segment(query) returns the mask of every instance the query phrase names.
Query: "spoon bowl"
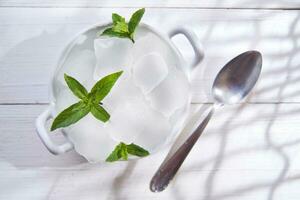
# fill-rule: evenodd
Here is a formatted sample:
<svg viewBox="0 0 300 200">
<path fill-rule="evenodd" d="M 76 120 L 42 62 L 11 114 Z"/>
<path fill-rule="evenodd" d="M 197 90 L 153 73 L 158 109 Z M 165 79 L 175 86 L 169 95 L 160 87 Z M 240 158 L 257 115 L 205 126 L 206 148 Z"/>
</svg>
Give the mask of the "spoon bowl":
<svg viewBox="0 0 300 200">
<path fill-rule="evenodd" d="M 212 93 L 215 101 L 221 104 L 229 104 L 236 103 L 243 99 L 252 89 L 257 81 L 261 71 L 262 63 L 262 56 L 260 52 L 256 51 L 248 51 L 239 55 L 226 64 L 217 75 L 212 88 Z"/>
</svg>

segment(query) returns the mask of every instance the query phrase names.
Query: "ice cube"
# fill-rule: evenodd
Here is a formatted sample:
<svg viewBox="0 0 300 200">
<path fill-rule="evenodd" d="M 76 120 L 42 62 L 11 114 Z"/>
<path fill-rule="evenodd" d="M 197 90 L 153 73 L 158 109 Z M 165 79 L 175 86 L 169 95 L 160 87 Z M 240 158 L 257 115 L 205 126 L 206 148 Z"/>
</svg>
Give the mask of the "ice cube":
<svg viewBox="0 0 300 200">
<path fill-rule="evenodd" d="M 78 102 L 80 99 L 75 96 L 71 91 L 70 89 L 64 86 L 65 87 L 61 87 L 58 91 L 58 87 L 57 89 L 57 93 L 55 101 L 55 104 L 57 113 L 59 113 L 73 104 Z"/>
<path fill-rule="evenodd" d="M 147 31 L 147 34 L 141 35 L 136 41 L 132 49 L 132 56 L 135 60 L 136 59 L 140 58 L 147 54 L 153 53 L 157 53 L 164 61 L 167 65 L 168 66 L 174 65 L 178 62 L 177 57 L 177 55 L 174 55 L 174 52 L 161 37 L 152 32 Z"/>
<path fill-rule="evenodd" d="M 172 67 L 172 69 L 169 73 L 167 77 L 151 92 L 146 97 L 152 106 L 154 108 L 163 113 L 166 117 L 170 117 L 177 109 L 181 108 L 187 104 L 189 97 L 190 93 L 190 89 L 188 80 L 182 71 L 178 70 L 176 67 Z"/>
<path fill-rule="evenodd" d="M 144 94 L 148 93 L 153 89 L 167 76 L 168 72 L 168 67 L 165 62 L 163 58 L 157 53 L 151 53 L 145 55 L 139 59 L 133 65 L 133 77 L 135 84 L 139 87 L 140 87 Z"/>
<path fill-rule="evenodd" d="M 54 83 L 54 94 L 57 111 L 59 112 L 65 109 L 74 103 L 78 102 L 79 100 L 71 91 L 68 87 L 64 79 L 64 74 L 66 74 L 73 77 L 77 80 L 89 90 L 88 86 L 90 81 L 93 81 L 92 77 L 96 61 L 93 51 L 89 50 L 82 50 L 78 51 L 75 51 L 68 56 L 59 72 L 55 78 Z"/>
<path fill-rule="evenodd" d="M 109 131 L 112 138 L 117 141 L 122 141 L 126 143 L 130 143 L 134 141 L 134 140 L 143 130 L 143 125 L 145 122 L 143 116 L 142 116 L 145 109 L 145 106 L 143 105 L 139 99 L 133 100 L 135 99 L 129 99 L 124 102 L 116 108 L 115 112 L 111 115 L 110 122 L 111 126 Z"/>
<path fill-rule="evenodd" d="M 169 118 L 169 121 L 172 128 L 172 133 L 176 135 L 178 135 L 180 133 L 184 126 L 183 126 L 185 122 L 188 115 L 187 109 L 190 107 L 187 105 L 183 107 L 176 110 L 175 111 Z"/>
<path fill-rule="evenodd" d="M 151 152 L 155 152 L 157 149 L 159 147 L 165 143 L 172 132 L 172 128 L 169 123 L 168 119 L 159 112 L 155 110 L 148 105 L 147 106 L 140 117 L 142 117 L 143 119 L 142 127 L 143 125 L 143 130 L 134 141 L 135 144 L 137 144 Z"/>
<path fill-rule="evenodd" d="M 77 152 L 84 156 L 88 160 L 91 162 L 96 162 L 105 160 L 108 156 L 113 150 L 117 144 L 117 142 L 111 139 L 107 131 L 107 127 L 110 124 L 101 122 L 90 114 L 89 114 L 83 118 L 76 123 L 67 128 L 68 136 L 73 143 Z"/>
<path fill-rule="evenodd" d="M 86 87 L 89 84 L 87 84 L 93 76 L 93 72 L 95 67 L 96 61 L 96 59 L 93 51 L 84 49 L 86 50 L 74 51 L 73 52 L 73 53 L 68 56 L 63 65 L 63 67 L 56 78 L 55 84 L 59 84 L 54 87 L 62 87 L 59 85 L 63 84 L 62 85 L 66 86 L 66 84 L 64 78 L 64 72 L 68 75 L 73 77 Z"/>
<path fill-rule="evenodd" d="M 97 59 L 97 64 L 94 73 L 94 79 L 99 79 L 107 75 L 118 71 L 127 69 L 131 64 L 131 51 L 133 44 L 130 40 L 118 38 L 111 37 L 100 37 L 94 41 L 95 54 Z"/>
<path fill-rule="evenodd" d="M 186 118 L 186 111 L 188 107 L 189 106 L 183 106 L 183 107 L 176 109 L 173 113 L 169 118 L 169 121 L 172 127 L 175 127 L 180 126 L 181 121 L 185 118 Z"/>
<path fill-rule="evenodd" d="M 104 98 L 102 102 L 104 107 L 112 114 L 121 104 L 121 107 L 124 103 L 130 99 L 135 99 L 144 98 L 141 89 L 138 88 L 134 83 L 132 79 L 132 77 L 123 77 L 123 73 L 122 75 L 115 84 L 109 94 Z"/>
<path fill-rule="evenodd" d="M 160 144 L 164 143 L 165 140 L 170 133 L 171 129 L 170 125 L 167 118 L 162 115 L 161 113 L 156 111 L 152 108 L 142 99 L 130 99 L 117 109 L 115 113 L 111 116 L 110 123 L 111 123 L 110 130 L 111 137 L 115 140 L 120 141 L 125 141 L 127 144 L 132 142 L 141 146 L 145 148 L 150 151 L 152 151 Z"/>
</svg>

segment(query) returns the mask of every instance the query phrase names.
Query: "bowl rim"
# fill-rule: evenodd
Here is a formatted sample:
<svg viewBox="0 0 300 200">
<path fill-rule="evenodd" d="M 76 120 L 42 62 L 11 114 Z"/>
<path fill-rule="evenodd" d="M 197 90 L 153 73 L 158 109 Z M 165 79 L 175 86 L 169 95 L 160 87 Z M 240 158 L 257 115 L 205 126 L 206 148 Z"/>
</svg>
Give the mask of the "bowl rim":
<svg viewBox="0 0 300 200">
<path fill-rule="evenodd" d="M 55 66 L 56 66 L 53 71 L 52 69 L 50 83 L 48 84 L 50 88 L 47 90 L 50 92 L 49 97 L 49 102 L 55 104 L 55 98 L 53 94 L 54 85 L 53 87 L 54 80 L 58 71 L 61 67 L 63 64 L 66 57 L 76 43 L 77 39 L 84 34 L 89 31 L 96 28 L 98 29 L 102 29 L 105 27 L 111 26 L 113 24 L 111 23 L 107 23 L 99 24 L 97 23 L 81 31 L 71 38 L 66 44 L 61 51 Z M 181 69 L 180 70 L 184 73 L 190 84 L 190 77 L 188 73 L 184 70 L 182 66 L 186 64 L 186 63 L 182 55 L 178 49 L 175 45 L 171 40 L 171 38 L 157 30 L 151 26 L 147 24 L 143 23 L 140 23 L 140 26 L 144 26 L 145 27 L 154 33 L 162 39 L 169 45 L 176 55 L 180 63 L 179 64 Z"/>
<path fill-rule="evenodd" d="M 190 108 L 192 95 L 190 77 L 186 70 L 182 67 L 187 64 L 179 50 L 172 41 L 170 36 L 162 33 L 149 25 L 144 23 L 140 23 L 140 25 L 151 31 L 163 40 L 172 50 L 175 54 L 179 62 L 179 67 L 182 73 L 184 74 L 188 81 L 189 91 L 188 99 L 186 103 L 183 108 L 184 108 L 182 119 L 178 124 L 175 132 L 175 127 L 174 129 L 167 138 L 166 141 L 157 148 L 153 153 L 159 152 L 166 148 L 167 144 L 177 137 L 184 125 L 188 117 L 188 112 Z M 72 49 L 76 43 L 77 39 L 84 34 L 89 31 L 93 29 L 97 29 L 101 30 L 106 27 L 112 26 L 112 23 L 103 23 L 101 24 L 97 23 L 79 32 L 69 40 L 66 43 L 66 44 L 61 51 L 60 56 L 59 56 L 54 69 L 52 72 L 48 90 L 49 94 L 49 101 L 53 106 L 52 113 L 51 113 L 54 117 L 57 113 L 55 106 L 54 87 L 54 80 L 58 72 L 61 68 L 68 54 Z M 68 134 L 62 129 L 61 131 L 68 140 L 73 143 L 68 136 Z M 90 162 L 88 158 L 83 155 L 76 149 L 76 145 L 74 145 L 75 151 L 84 157 Z M 96 35 L 95 38 L 96 40 Z"/>
</svg>

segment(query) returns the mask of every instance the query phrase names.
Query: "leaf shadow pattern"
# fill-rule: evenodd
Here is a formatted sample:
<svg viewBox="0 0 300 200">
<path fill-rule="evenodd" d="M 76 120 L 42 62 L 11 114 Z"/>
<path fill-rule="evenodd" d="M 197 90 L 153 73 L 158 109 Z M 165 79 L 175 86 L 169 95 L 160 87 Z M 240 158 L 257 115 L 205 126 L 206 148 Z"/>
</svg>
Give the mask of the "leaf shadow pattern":
<svg viewBox="0 0 300 200">
<path fill-rule="evenodd" d="M 238 117 L 238 115 L 242 112 L 240 112 L 243 108 L 245 105 L 246 104 L 241 104 L 237 110 L 237 111 L 233 113 L 231 117 L 230 116 L 226 122 L 225 121 L 222 130 L 226 130 L 220 134 L 220 146 L 218 150 L 218 153 L 216 157 L 214 162 L 213 169 L 219 169 L 222 164 L 224 157 L 225 147 L 226 149 L 227 143 L 227 138 L 230 133 L 228 132 L 228 128 L 232 119 L 233 118 Z M 214 180 L 216 175 L 219 172 L 216 170 L 212 170 L 208 176 L 207 179 L 206 183 L 206 187 L 205 191 L 206 193 L 205 195 L 208 200 L 213 198 L 211 198 L 213 191 Z"/>
<path fill-rule="evenodd" d="M 205 162 L 199 162 L 192 166 L 191 167 L 195 166 L 198 170 L 209 164 L 213 163 L 213 167 L 211 170 L 209 177 L 206 181 L 206 188 L 204 188 L 206 195 L 204 199 L 207 200 L 212 200 L 225 199 L 235 195 L 241 195 L 264 188 L 268 190 L 268 200 L 274 200 L 277 189 L 282 185 L 294 181 L 299 181 L 300 176 L 287 177 L 290 166 L 290 157 L 285 153 L 285 148 L 300 144 L 300 140 L 295 140 L 282 144 L 277 144 L 273 141 L 272 134 L 272 129 L 274 122 L 277 118 L 278 114 L 283 115 L 280 109 L 283 106 L 279 104 L 275 106 L 272 115 L 272 120 L 269 122 L 265 132 L 265 139 L 266 143 L 264 147 L 259 146 L 255 147 L 240 149 L 237 151 L 224 151 L 228 146 L 228 137 L 231 135 L 225 127 L 230 127 L 230 131 L 244 124 L 230 124 L 231 119 L 237 117 L 242 111 L 245 108 L 241 105 L 236 113 L 229 117 L 220 130 L 226 130 L 222 133 L 218 134 L 218 139 L 220 139 L 220 148 L 216 157 L 216 158 L 205 160 Z M 282 160 L 283 166 L 275 181 L 262 182 L 235 188 L 234 190 L 229 190 L 222 193 L 215 193 L 215 186 L 218 181 L 216 178 L 219 172 L 219 168 L 221 168 L 225 160 L 231 157 L 242 154 L 246 152 L 255 151 L 259 150 L 263 151 L 267 149 L 270 149 L 276 153 Z M 17 158 L 9 157 L 7 153 L 0 156 L 18 167 L 30 167 L 30 165 L 25 165 L 22 159 L 21 159 L 26 153 L 31 152 L 30 149 L 41 149 L 39 141 L 30 146 L 20 146 L 21 151 L 17 151 Z M 299 79 L 288 76 L 283 83 L 269 85 L 266 87 L 259 89 L 255 94 L 258 95 L 280 88 L 279 97 L 282 99 L 286 98 L 285 91 L 289 85 L 299 82 Z M 123 199 L 122 187 L 125 185 L 126 176 L 130 178 L 134 165 L 133 165 L 126 168 L 122 176 L 117 177 L 114 181 L 113 186 L 116 190 L 113 191 L 115 199 Z M 60 166 L 65 166 L 65 164 L 61 164 L 54 158 L 49 158 L 45 152 L 41 152 L 40 157 L 46 156 L 42 159 L 36 161 L 36 165 L 40 167 L 47 166 L 57 167 Z M 268 71 L 264 76 L 272 76 L 272 73 L 286 73 L 290 74 L 299 71 L 299 68 L 292 66 L 292 64 L 285 65 L 282 68 Z M 297 56 L 298 51 L 299 51 L 295 41 L 293 43 L 294 47 L 291 52 L 282 55 L 289 58 L 291 64 L 293 58 Z M 289 37 L 299 38 L 294 28 L 300 17 L 296 17 L 291 27 Z M 183 199 L 186 195 L 177 188 L 173 188 L 173 190 L 178 199 Z M 83 160 L 74 156 L 70 158 L 73 164 L 79 164 L 83 162 Z M 284 115 L 291 115 L 300 112 L 299 110 L 293 110 L 288 113 L 284 113 Z M 255 124 L 255 117 L 247 119 L 247 123 Z M 211 34 L 213 28 L 210 28 L 206 36 L 208 39 Z M 11 152 L 16 151 L 15 149 L 5 149 L 4 152 Z M 251 47 L 255 48 L 258 41 L 254 41 Z M 276 58 L 278 55 L 273 54 L 265 56 Z M 33 128 L 27 131 L 24 133 L 32 133 L 34 132 Z M 33 41 L 28 41 L 31 43 L 23 44 L 24 46 L 31 45 Z M 31 144 L 32 141 L 28 139 L 27 143 Z M 261 36 L 262 40 L 266 38 L 265 36 Z M 215 26 L 213 22 L 210 26 L 211 27 Z M 256 30 L 257 34 L 259 34 L 260 30 Z M 291 95 L 297 95 L 296 91 Z M 259 28 L 260 24 L 255 26 Z M 40 40 L 36 40 L 36 42 L 40 42 Z M 183 171 L 190 169 L 182 169 Z M 7 135 L 9 132 L 5 132 Z M 238 40 L 238 38 L 233 39 Z M 207 137 L 212 137 L 208 135 Z"/>
<path fill-rule="evenodd" d="M 293 100 L 285 102 L 286 99 L 299 96 L 300 92 L 298 91 L 293 91 L 287 94 L 285 90 L 295 83 L 299 83 L 299 78 L 294 76 L 299 71 L 299 67 L 293 63 L 299 52 L 298 42 L 299 36 L 296 30 L 299 25 L 299 20 L 300 16 L 298 13 L 290 25 L 289 33 L 284 36 L 291 39 L 292 47 L 289 51 L 278 55 L 272 53 L 267 55 L 268 59 L 280 59 L 282 55 L 288 61 L 279 68 L 269 70 L 265 72 L 264 77 L 271 77 L 275 74 L 284 74 L 285 79 L 279 83 L 275 80 L 273 84 L 256 89 L 255 93 L 249 96 L 245 101 L 248 103 L 243 105 L 239 105 L 237 110 L 226 120 L 219 130 L 222 132 L 217 135 L 220 144 L 219 145 L 218 152 L 216 156 L 203 162 L 196 163 L 182 170 L 187 172 L 191 170 L 201 171 L 207 165 L 212 165 L 205 183 L 205 187 L 201 190 L 206 194 L 195 195 L 196 199 L 214 200 L 225 199 L 232 197 L 238 197 L 262 189 L 266 190 L 267 196 L 263 199 L 271 200 L 275 199 L 278 188 L 287 183 L 299 181 L 300 175 L 290 176 L 289 171 L 291 168 L 291 156 L 286 152 L 286 148 L 299 145 L 300 144 L 300 140 L 296 139 L 290 142 L 277 144 L 273 136 L 273 128 L 277 119 L 282 116 L 291 116 L 295 114 L 299 114 L 299 109 L 295 109 L 287 112 L 282 112 L 283 103 L 294 103 Z M 243 185 L 234 189 L 219 193 L 215 191 L 217 181 L 218 183 L 217 177 L 224 162 L 228 158 L 254 151 L 267 151 L 272 151 L 280 160 L 282 167 L 278 170 L 278 174 L 273 177 L 274 180 L 270 181 L 258 182 L 254 184 Z M 264 130 L 264 146 L 256 146 L 249 148 L 242 148 L 236 151 L 226 151 L 228 144 L 228 140 L 230 133 L 227 131 L 235 129 L 244 125 L 231 123 L 232 120 L 239 117 L 247 104 L 265 104 L 273 104 L 272 110 L 265 116 L 269 119 Z M 277 90 L 277 97 L 273 103 L 272 99 L 270 102 L 258 102 L 252 103 L 251 99 L 262 94 Z M 260 41 L 268 38 L 268 36 L 261 35 L 249 46 L 255 48 Z M 247 124 L 256 124 L 255 119 L 257 116 L 247 118 Z M 261 32 L 261 24 L 257 23 L 255 32 L 259 35 Z M 179 188 L 173 188 L 174 192 L 179 196 L 181 196 Z"/>
<path fill-rule="evenodd" d="M 128 162 L 125 169 L 123 171 L 118 177 L 114 178 L 112 185 L 113 190 L 110 192 L 112 192 L 109 199 L 116 200 L 121 199 L 123 195 L 122 194 L 122 189 L 124 184 L 129 178 L 133 172 L 134 169 L 136 165 L 137 160 L 130 160 L 132 161 L 128 161 Z"/>
<path fill-rule="evenodd" d="M 295 176 L 293 177 L 287 176 L 290 168 L 290 156 L 285 152 L 285 148 L 295 145 L 299 145 L 300 141 L 296 140 L 290 143 L 284 145 L 276 143 L 272 137 L 272 128 L 276 119 L 280 114 L 280 108 L 283 104 L 277 103 L 274 107 L 272 113 L 270 113 L 271 118 L 267 125 L 265 132 L 265 147 L 259 147 L 263 150 L 270 150 L 277 154 L 283 165 L 274 181 L 262 183 L 241 187 L 231 191 L 220 194 L 215 194 L 214 191 L 216 181 L 216 177 L 225 159 L 228 159 L 228 157 L 233 156 L 232 153 L 224 154 L 227 144 L 227 140 L 229 135 L 227 126 L 228 127 L 232 128 L 231 124 L 231 120 L 238 117 L 244 106 L 240 106 L 224 124 L 220 130 L 226 130 L 219 134 L 220 138 L 220 144 L 217 156 L 212 160 L 213 164 L 212 170 L 210 172 L 206 181 L 205 190 L 205 200 L 212 200 L 225 199 L 233 196 L 237 196 L 263 188 L 268 188 L 268 194 L 266 199 L 271 200 L 275 199 L 275 193 L 280 186 L 291 181 L 296 181 L 300 179 L 300 176 Z M 278 96 L 277 101 L 280 102 L 287 98 L 284 92 L 287 87 L 296 82 L 300 82 L 298 78 L 296 79 L 291 76 L 298 69 L 292 66 L 292 60 L 296 57 L 299 50 L 297 44 L 297 38 L 299 38 L 295 30 L 300 17 L 299 13 L 291 25 L 288 35 L 293 41 L 293 45 L 292 49 L 288 55 L 288 60 L 286 65 L 277 73 L 286 73 L 286 77 L 283 83 L 272 85 L 257 91 L 256 95 L 270 90 L 279 89 L 277 94 Z M 258 149 L 251 148 L 243 151 L 254 151 Z M 244 152 L 240 150 L 236 154 L 241 154 Z M 254 123 L 254 119 L 249 120 L 250 123 Z M 266 75 L 271 76 L 272 70 Z M 294 113 L 287 113 L 288 116 Z M 293 95 L 298 95 L 294 91 Z M 259 28 L 259 24 L 255 27 Z M 298 109 L 295 113 L 299 113 Z M 258 34 L 259 30 L 257 30 Z"/>
<path fill-rule="evenodd" d="M 271 134 L 273 134 L 271 130 L 279 110 L 280 106 L 282 106 L 283 105 L 277 104 L 273 111 L 272 118 L 268 125 L 266 130 L 265 137 L 267 144 L 267 148 L 270 148 L 277 152 L 281 157 L 284 166 L 283 167 L 277 178 L 271 186 L 269 191 L 268 200 L 273 200 L 276 189 L 281 185 L 287 174 L 290 166 L 290 161 L 289 157 L 285 152 L 283 148 L 277 146 L 272 139 Z M 291 54 L 288 59 L 288 62 L 286 67 L 287 75 L 284 83 L 280 87 L 279 85 L 279 90 L 278 97 L 279 101 L 282 100 L 284 94 L 283 93 L 286 87 L 287 87 L 291 84 L 290 81 L 290 76 L 292 72 L 291 67 L 292 58 L 296 55 L 297 49 L 297 43 L 295 35 L 295 30 L 297 23 L 300 19 L 300 15 L 298 15 L 295 19 L 293 23 L 291 24 L 291 28 L 288 34 L 288 35 L 293 41 L 293 47 L 291 53 Z"/>
<path fill-rule="evenodd" d="M 16 103 L 11 111 L 7 108 L 4 112 L 10 111 L 14 118 L 0 118 L 1 124 L 12 124 L 13 129 L 9 129 L 5 126 L 0 127 L 1 132 L 0 159 L 14 166 L 19 169 L 27 168 L 52 167 L 68 167 L 86 162 L 85 159 L 74 152 L 70 152 L 64 155 L 58 157 L 49 153 L 47 149 L 43 145 L 37 135 L 34 123 L 37 117 L 46 107 L 45 102 L 48 102 L 47 95 L 35 95 L 48 92 L 45 85 L 42 80 L 47 76 L 49 80 L 51 72 L 59 55 L 60 51 L 52 51 L 48 46 L 50 42 L 61 44 L 61 51 L 65 43 L 65 38 L 73 34 L 70 29 L 62 27 L 58 27 L 55 33 L 44 31 L 38 31 L 37 35 L 20 42 L 11 48 L 4 56 L 0 58 L 0 86 L 6 86 L 1 82 L 6 80 L 8 87 L 14 85 L 15 79 L 25 80 L 21 84 L 17 86 L 26 96 L 22 97 L 23 101 L 29 104 L 25 106 Z M 64 136 L 60 134 L 52 134 L 51 136 L 56 143 L 63 143 L 65 140 Z M 28 62 L 29 57 L 36 57 L 35 62 Z M 39 77 L 37 80 L 27 79 L 21 77 Z M 15 65 L 11 65 L 11 60 L 18 60 Z M 34 98 L 34 105 L 31 106 L 30 98 Z M 7 68 L 15 68 L 13 73 Z M 45 62 L 46 58 L 52 61 L 48 63 Z M 35 70 L 42 66 L 44 70 Z M 76 28 L 81 30 L 81 27 Z"/>
</svg>

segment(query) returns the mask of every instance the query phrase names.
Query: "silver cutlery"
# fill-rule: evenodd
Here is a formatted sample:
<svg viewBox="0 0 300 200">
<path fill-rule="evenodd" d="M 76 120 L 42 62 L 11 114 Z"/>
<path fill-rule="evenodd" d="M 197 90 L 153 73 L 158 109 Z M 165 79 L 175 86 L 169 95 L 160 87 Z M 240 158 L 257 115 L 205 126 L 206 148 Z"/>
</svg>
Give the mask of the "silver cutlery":
<svg viewBox="0 0 300 200">
<path fill-rule="evenodd" d="M 256 51 L 247 51 L 234 58 L 225 65 L 217 75 L 212 86 L 212 92 L 214 103 L 208 114 L 203 121 L 183 144 L 178 149 L 171 157 L 162 164 L 153 177 L 150 183 L 150 190 L 153 192 L 158 192 L 162 191 L 166 188 L 177 172 L 187 156 L 198 139 L 201 135 L 216 109 L 226 104 L 230 104 L 237 103 L 247 96 L 254 86 L 258 79 L 262 68 L 262 56 L 260 52 Z"/>
</svg>

